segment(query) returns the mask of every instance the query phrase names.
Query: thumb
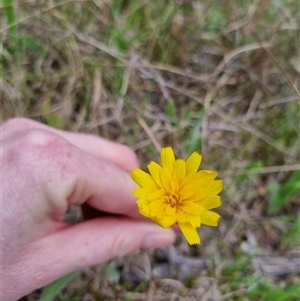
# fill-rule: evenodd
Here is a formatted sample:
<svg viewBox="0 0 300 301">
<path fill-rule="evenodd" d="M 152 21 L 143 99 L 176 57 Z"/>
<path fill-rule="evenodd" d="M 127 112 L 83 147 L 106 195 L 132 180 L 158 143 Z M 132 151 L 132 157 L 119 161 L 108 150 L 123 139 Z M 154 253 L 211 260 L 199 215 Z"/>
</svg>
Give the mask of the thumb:
<svg viewBox="0 0 300 301">
<path fill-rule="evenodd" d="M 106 261 L 114 257 L 120 257 L 139 248 L 154 248 L 163 247 L 172 244 L 175 238 L 175 233 L 171 230 L 163 229 L 155 224 L 147 222 L 143 222 L 123 217 L 102 217 L 102 218 L 90 220 L 68 227 L 57 232 L 48 237 L 47 248 L 45 251 L 52 255 L 59 246 L 61 252 L 57 252 L 57 258 L 51 257 L 61 265 L 63 260 L 68 260 L 69 265 L 73 265 L 75 269 L 81 267 L 95 264 Z"/>
<path fill-rule="evenodd" d="M 140 248 L 153 248 L 164 247 L 173 243 L 175 239 L 175 233 L 170 229 L 163 229 L 155 224 L 124 218 L 107 217 L 107 218 L 92 219 L 60 230 L 45 237 L 41 240 L 35 242 L 34 250 L 36 254 L 32 254 L 32 261 L 28 264 L 27 268 L 34 279 L 39 282 L 34 284 L 33 290 L 46 284 L 74 270 L 103 262 L 115 257 L 119 257 Z"/>
</svg>

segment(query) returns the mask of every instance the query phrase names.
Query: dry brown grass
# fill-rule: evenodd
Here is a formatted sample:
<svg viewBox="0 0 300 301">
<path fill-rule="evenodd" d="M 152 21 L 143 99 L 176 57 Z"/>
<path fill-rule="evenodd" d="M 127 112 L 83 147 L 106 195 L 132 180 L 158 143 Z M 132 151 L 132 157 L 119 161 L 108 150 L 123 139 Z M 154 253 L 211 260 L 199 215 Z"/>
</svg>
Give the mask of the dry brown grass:
<svg viewBox="0 0 300 301">
<path fill-rule="evenodd" d="M 294 1 L 139 1 L 96 0 L 92 1 L 16 1 L 18 24 L 17 47 L 10 42 L 9 25 L 5 22 L 1 29 L 2 93 L 2 121 L 17 116 L 26 116 L 62 129 L 92 133 L 129 145 L 137 152 L 143 167 L 150 160 L 157 159 L 157 149 L 162 145 L 172 145 L 178 156 L 184 157 L 197 148 L 204 156 L 204 167 L 218 170 L 225 184 L 222 196 L 224 204 L 220 212 L 222 219 L 217 230 L 201 228 L 202 245 L 191 248 L 179 237 L 174 248 L 167 250 L 170 254 L 162 258 L 151 252 L 141 252 L 105 265 L 86 270 L 60 294 L 59 300 L 261 300 L 280 283 L 282 292 L 298 280 L 297 270 L 274 278 L 274 269 L 268 270 L 262 260 L 258 266 L 250 264 L 252 259 L 261 259 L 263 255 L 286 258 L 297 257 L 299 229 L 295 229 L 299 208 L 299 191 L 291 195 L 275 210 L 269 210 L 275 200 L 281 200 L 274 189 L 284 190 L 296 184 L 299 178 L 299 96 L 300 70 L 299 59 L 299 4 Z M 184 267 L 190 259 L 203 259 L 206 265 L 194 275 L 178 280 L 182 272 L 174 263 L 175 257 L 185 255 L 181 258 Z M 161 280 L 155 271 L 168 267 L 174 269 Z M 271 264 L 282 270 L 288 265 L 276 262 Z"/>
</svg>

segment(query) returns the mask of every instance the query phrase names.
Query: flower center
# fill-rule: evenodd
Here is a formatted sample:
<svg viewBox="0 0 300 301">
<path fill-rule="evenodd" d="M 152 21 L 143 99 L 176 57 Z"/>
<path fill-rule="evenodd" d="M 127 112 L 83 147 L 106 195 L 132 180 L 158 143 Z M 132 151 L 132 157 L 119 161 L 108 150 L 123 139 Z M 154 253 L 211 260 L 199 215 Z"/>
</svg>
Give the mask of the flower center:
<svg viewBox="0 0 300 301">
<path fill-rule="evenodd" d="M 165 197 L 165 199 L 167 203 L 168 204 L 172 206 L 170 207 L 174 207 L 180 205 L 181 201 L 181 198 L 177 193 L 171 192 Z"/>
</svg>

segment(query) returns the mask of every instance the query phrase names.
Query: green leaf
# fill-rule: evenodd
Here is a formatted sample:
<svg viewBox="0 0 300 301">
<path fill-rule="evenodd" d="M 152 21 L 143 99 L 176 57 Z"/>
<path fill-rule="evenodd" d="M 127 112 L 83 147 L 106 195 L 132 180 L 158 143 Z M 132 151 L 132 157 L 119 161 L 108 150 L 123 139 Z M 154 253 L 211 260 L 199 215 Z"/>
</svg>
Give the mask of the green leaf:
<svg viewBox="0 0 300 301">
<path fill-rule="evenodd" d="M 255 296 L 259 297 L 264 296 L 263 300 L 266 301 L 297 301 L 299 300 L 300 288 L 299 283 L 297 283 L 289 287 L 281 287 L 275 286 L 275 285 L 264 278 L 262 278 L 262 280 L 254 290 L 250 292 L 249 296 L 255 297 Z"/>
<path fill-rule="evenodd" d="M 59 116 L 53 113 L 52 114 L 51 112 L 47 118 L 47 125 L 48 125 L 52 127 L 60 129 L 64 129 L 65 123 L 64 119 L 63 119 Z"/>
<path fill-rule="evenodd" d="M 4 14 L 6 18 L 8 27 L 8 31 L 10 36 L 9 43 L 11 49 L 15 60 L 18 66 L 19 65 L 20 65 L 21 56 L 19 40 L 19 36 L 17 20 L 17 12 L 16 8 L 17 6 L 14 0 L 3 0 Z"/>
<path fill-rule="evenodd" d="M 293 245 L 300 246 L 300 215 L 299 215 L 294 223 L 294 224 L 290 232 L 288 237 L 287 237 L 285 241 L 287 244 L 291 243 Z"/>
<path fill-rule="evenodd" d="M 9 32 L 11 36 L 11 39 L 16 39 L 18 38 L 17 25 L 11 26 L 16 23 L 17 19 L 17 17 L 15 5 L 15 1 L 13 0 L 3 0 L 4 13 L 6 17 L 7 21 L 7 25 L 9 26 Z"/>
<path fill-rule="evenodd" d="M 172 126 L 175 126 L 177 122 L 177 117 L 175 105 L 173 100 L 172 99 L 167 101 L 165 112 L 166 110 L 166 114 Z"/>
<path fill-rule="evenodd" d="M 267 186 L 267 190 L 270 195 L 270 201 L 269 208 L 269 212 L 272 212 L 273 209 L 272 209 L 274 205 L 271 205 L 275 203 L 278 198 L 280 191 L 280 184 L 276 182 L 273 183 L 269 183 Z"/>
<path fill-rule="evenodd" d="M 265 296 L 264 300 L 267 301 L 289 301 L 298 300 L 300 293 L 300 288 L 299 284 L 296 284 L 284 290 L 274 290 L 266 293 Z"/>
<path fill-rule="evenodd" d="M 236 177 L 236 184 L 240 185 L 241 184 L 247 180 L 251 180 L 255 179 L 259 176 L 257 173 L 253 173 L 252 170 L 258 169 L 264 166 L 262 161 L 251 161 L 243 168 L 243 172 L 241 172 L 241 174 Z"/>
<path fill-rule="evenodd" d="M 201 145 L 201 135 L 200 130 L 205 114 L 206 114 L 204 110 L 202 111 L 201 111 L 199 115 L 200 115 L 199 118 L 196 123 L 188 139 L 187 153 L 190 154 L 200 149 Z"/>
<path fill-rule="evenodd" d="M 118 283 L 120 279 L 121 275 L 119 271 L 114 265 L 111 264 L 107 266 L 106 271 L 110 277 L 111 279 L 114 283 Z"/>
<path fill-rule="evenodd" d="M 25 36 L 21 37 L 20 36 L 20 41 L 23 46 L 25 50 L 37 50 L 41 48 L 41 47 L 37 41 L 29 37 Z"/>
<path fill-rule="evenodd" d="M 267 186 L 267 190 L 268 190 L 270 194 L 270 198 L 269 211 L 270 213 L 274 213 L 285 205 L 286 205 L 293 195 L 300 191 L 300 170 L 296 170 L 292 175 L 286 183 L 280 185 L 279 183 L 271 183 Z"/>
<path fill-rule="evenodd" d="M 214 5 L 211 13 L 208 17 L 207 28 L 207 32 L 212 33 L 214 33 L 218 31 L 220 27 L 220 23 L 222 19 L 223 16 L 217 5 Z"/>
<path fill-rule="evenodd" d="M 187 110 L 185 114 L 184 119 L 186 121 L 191 122 L 192 116 L 192 110 L 189 108 L 187 108 Z"/>
<path fill-rule="evenodd" d="M 130 47 L 130 40 L 129 42 L 126 38 L 125 28 L 117 30 L 116 29 L 116 33 L 115 40 L 119 51 L 124 52 L 126 52 Z"/>
<path fill-rule="evenodd" d="M 45 287 L 40 297 L 39 301 L 49 301 L 53 300 L 56 296 L 71 280 L 79 275 L 81 271 L 75 271 L 71 273 L 64 276 L 53 282 Z"/>
</svg>

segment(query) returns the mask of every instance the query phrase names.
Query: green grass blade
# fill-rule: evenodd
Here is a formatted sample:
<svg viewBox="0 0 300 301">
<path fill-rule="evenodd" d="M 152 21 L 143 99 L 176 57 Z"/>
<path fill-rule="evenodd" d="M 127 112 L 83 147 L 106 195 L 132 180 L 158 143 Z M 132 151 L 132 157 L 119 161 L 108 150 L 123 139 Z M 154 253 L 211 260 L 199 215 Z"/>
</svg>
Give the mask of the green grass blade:
<svg viewBox="0 0 300 301">
<path fill-rule="evenodd" d="M 39 301 L 49 301 L 53 300 L 58 293 L 74 278 L 79 275 L 81 271 L 75 271 L 71 273 L 64 276 L 53 282 L 44 288 L 44 289 L 41 296 L 40 297 Z"/>
<path fill-rule="evenodd" d="M 171 125 L 174 126 L 176 125 L 177 121 L 177 117 L 175 104 L 173 100 L 171 99 L 170 98 L 167 102 L 165 112 L 166 110 L 166 116 L 167 116 L 169 120 Z"/>
<path fill-rule="evenodd" d="M 9 40 L 9 45 L 14 56 L 16 62 L 20 64 L 20 59 L 19 38 L 17 22 L 17 13 L 15 5 L 14 0 L 3 0 L 4 14 L 6 16 L 7 24 L 9 28 L 8 30 L 9 34 L 10 42 Z"/>
<path fill-rule="evenodd" d="M 14 0 L 3 0 L 4 13 L 6 17 L 7 21 L 7 25 L 10 26 L 16 23 L 16 11 L 14 3 Z M 9 32 L 12 39 L 17 37 L 17 26 L 13 26 L 8 28 Z"/>
<path fill-rule="evenodd" d="M 200 130 L 203 120 L 203 119 L 205 116 L 205 111 L 201 111 L 200 113 L 199 111 L 199 117 L 190 133 L 189 139 L 188 140 L 189 144 L 187 146 L 187 153 L 190 154 L 195 151 L 199 151 L 199 150 L 201 147 L 201 137 Z"/>
<path fill-rule="evenodd" d="M 269 208 L 269 212 L 273 213 L 281 208 L 290 200 L 293 195 L 300 191 L 300 170 L 294 172 L 287 182 L 281 185 L 277 183 L 271 183 L 268 185 L 268 189 L 270 193 L 271 197 Z"/>
</svg>

